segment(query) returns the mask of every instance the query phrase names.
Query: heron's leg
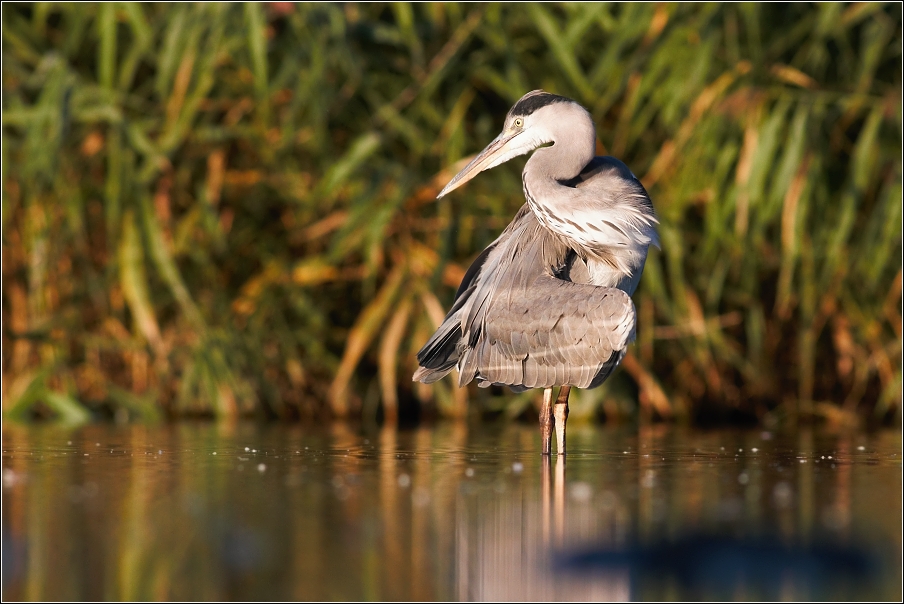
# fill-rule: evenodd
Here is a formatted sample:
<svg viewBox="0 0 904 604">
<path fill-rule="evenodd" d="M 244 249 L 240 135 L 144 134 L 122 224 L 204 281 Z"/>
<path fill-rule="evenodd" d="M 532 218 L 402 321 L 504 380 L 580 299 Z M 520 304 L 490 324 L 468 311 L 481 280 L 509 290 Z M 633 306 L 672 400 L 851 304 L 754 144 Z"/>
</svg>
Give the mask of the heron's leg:
<svg viewBox="0 0 904 604">
<path fill-rule="evenodd" d="M 541 451 L 543 455 L 550 455 L 551 451 L 551 446 L 553 422 L 552 387 L 544 389 L 543 396 L 543 400 L 539 417 L 541 437 Z"/>
<path fill-rule="evenodd" d="M 555 425 L 557 440 L 557 455 L 566 455 L 565 435 L 566 431 L 566 424 L 568 413 L 568 400 L 571 386 L 565 385 L 561 387 L 555 405 L 554 415 L 555 417 Z"/>
</svg>

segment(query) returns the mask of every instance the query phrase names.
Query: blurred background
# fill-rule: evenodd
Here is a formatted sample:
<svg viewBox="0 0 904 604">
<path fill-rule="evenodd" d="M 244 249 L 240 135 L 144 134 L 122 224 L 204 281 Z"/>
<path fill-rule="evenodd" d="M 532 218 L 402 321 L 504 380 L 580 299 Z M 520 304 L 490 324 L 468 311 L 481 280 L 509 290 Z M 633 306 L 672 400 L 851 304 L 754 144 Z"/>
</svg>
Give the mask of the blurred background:
<svg viewBox="0 0 904 604">
<path fill-rule="evenodd" d="M 511 103 L 538 87 L 573 98 L 588 108 L 598 125 L 598 152 L 623 159 L 649 190 L 661 222 L 662 252 L 652 251 L 635 302 L 639 314 L 637 339 L 620 371 L 600 389 L 572 393 L 572 418 L 643 421 L 778 423 L 814 418 L 838 424 L 875 424 L 901 421 L 902 163 L 902 16 L 899 4 L 415 4 L 36 4 L 2 6 L 2 389 L 4 418 L 125 421 L 198 416 L 298 419 L 330 416 L 389 422 L 446 417 L 530 417 L 539 392 L 458 389 L 453 375 L 432 386 L 411 383 L 415 354 L 441 320 L 470 261 L 499 234 L 523 202 L 519 161 L 510 162 L 440 203 L 433 198 L 460 164 L 494 138 Z"/>
</svg>

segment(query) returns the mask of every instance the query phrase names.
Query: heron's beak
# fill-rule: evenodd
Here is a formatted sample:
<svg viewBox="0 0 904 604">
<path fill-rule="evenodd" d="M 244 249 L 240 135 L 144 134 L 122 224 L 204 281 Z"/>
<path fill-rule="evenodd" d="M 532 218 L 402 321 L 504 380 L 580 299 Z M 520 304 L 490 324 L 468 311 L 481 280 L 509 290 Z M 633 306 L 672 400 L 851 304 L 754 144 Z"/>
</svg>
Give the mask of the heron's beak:
<svg viewBox="0 0 904 604">
<path fill-rule="evenodd" d="M 519 131 L 514 133 L 503 133 L 498 136 L 446 185 L 438 195 L 437 199 L 441 198 L 452 191 L 463 185 L 484 170 L 494 167 L 512 158 L 525 152 L 515 148 L 509 143 L 523 132 Z"/>
</svg>

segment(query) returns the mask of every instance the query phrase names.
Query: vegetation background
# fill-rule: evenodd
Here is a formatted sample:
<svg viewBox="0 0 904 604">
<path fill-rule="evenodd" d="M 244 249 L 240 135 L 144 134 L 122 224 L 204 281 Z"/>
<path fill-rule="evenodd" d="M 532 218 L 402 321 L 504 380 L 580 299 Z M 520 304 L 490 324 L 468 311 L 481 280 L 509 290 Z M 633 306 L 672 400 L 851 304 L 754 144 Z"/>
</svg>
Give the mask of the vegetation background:
<svg viewBox="0 0 904 604">
<path fill-rule="evenodd" d="M 510 104 L 536 87 L 575 98 L 590 110 L 598 126 L 599 152 L 622 158 L 647 186 L 661 220 L 662 251 L 651 254 L 635 301 L 639 314 L 638 342 L 608 385 L 573 396 L 574 416 L 755 419 L 771 422 L 818 416 L 836 422 L 901 419 L 902 163 L 902 17 L 900 4 L 228 4 L 3 4 L 2 65 L 3 410 L 6 418 L 57 417 L 64 419 L 261 415 L 286 419 L 331 415 L 366 419 L 525 413 L 538 395 L 456 388 L 450 377 L 431 387 L 410 383 L 416 352 L 439 323 L 470 260 L 501 231 L 522 203 L 519 161 L 498 168 L 441 203 L 433 198 L 464 159 L 493 139 Z"/>
</svg>

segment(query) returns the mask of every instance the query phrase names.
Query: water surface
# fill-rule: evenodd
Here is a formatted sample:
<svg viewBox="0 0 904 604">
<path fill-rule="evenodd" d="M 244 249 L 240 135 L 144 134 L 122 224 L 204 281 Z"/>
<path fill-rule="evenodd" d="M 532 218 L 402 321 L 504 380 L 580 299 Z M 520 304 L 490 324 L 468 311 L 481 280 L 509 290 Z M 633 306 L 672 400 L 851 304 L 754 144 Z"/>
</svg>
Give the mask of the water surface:
<svg viewBox="0 0 904 604">
<path fill-rule="evenodd" d="M 516 425 L 475 429 L 459 423 L 407 431 L 371 431 L 339 424 L 310 427 L 245 424 L 180 424 L 163 426 L 3 427 L 3 598 L 21 600 L 524 600 L 764 599 L 901 600 L 901 433 L 837 434 L 811 429 L 786 434 L 760 431 L 692 431 L 663 425 L 643 429 L 570 426 L 568 462 L 541 459 L 537 427 Z M 869 562 L 869 572 L 834 572 L 831 561 L 849 554 Z M 574 567 L 574 554 L 600 552 L 606 562 Z M 716 555 L 699 544 L 718 539 Z"/>
</svg>

